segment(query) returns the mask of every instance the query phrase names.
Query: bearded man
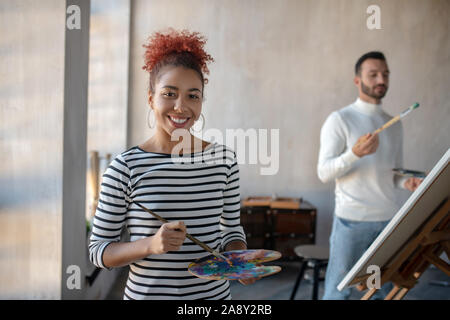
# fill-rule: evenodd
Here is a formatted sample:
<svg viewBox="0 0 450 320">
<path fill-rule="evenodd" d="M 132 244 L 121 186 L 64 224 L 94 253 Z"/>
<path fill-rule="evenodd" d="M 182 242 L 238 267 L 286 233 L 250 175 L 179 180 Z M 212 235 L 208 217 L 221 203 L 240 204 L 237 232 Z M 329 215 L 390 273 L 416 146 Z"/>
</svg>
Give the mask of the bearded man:
<svg viewBox="0 0 450 320">
<path fill-rule="evenodd" d="M 330 114 L 321 128 L 319 157 L 317 171 L 320 180 L 325 183 L 335 181 L 335 207 L 332 230 L 330 238 L 330 257 L 326 273 L 324 300 L 347 300 L 351 294 L 351 287 L 340 291 L 336 287 L 399 209 L 401 205 L 396 195 L 395 188 L 402 188 L 415 191 L 422 179 L 400 177 L 393 174 L 392 168 L 401 168 L 403 164 L 402 125 L 398 122 L 378 135 L 371 133 L 393 118 L 383 110 L 381 102 L 389 87 L 389 69 L 383 53 L 375 51 L 364 54 L 359 58 L 355 66 L 354 82 L 359 92 L 359 96 L 355 102 Z M 385 296 L 391 286 L 387 283 L 372 297 L 376 299 Z"/>
</svg>

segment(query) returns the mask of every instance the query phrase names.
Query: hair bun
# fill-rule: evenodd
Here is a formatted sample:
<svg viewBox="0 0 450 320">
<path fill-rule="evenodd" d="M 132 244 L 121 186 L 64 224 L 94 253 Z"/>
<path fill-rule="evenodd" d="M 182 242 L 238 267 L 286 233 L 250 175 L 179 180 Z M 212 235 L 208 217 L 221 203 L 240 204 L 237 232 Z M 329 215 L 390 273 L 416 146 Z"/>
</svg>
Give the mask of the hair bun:
<svg viewBox="0 0 450 320">
<path fill-rule="evenodd" d="M 204 36 L 197 32 L 190 32 L 187 30 L 177 31 L 171 28 L 164 32 L 156 32 L 149 37 L 147 43 L 142 46 L 146 48 L 144 57 L 145 59 L 145 64 L 142 68 L 150 73 L 157 63 L 166 57 L 172 54 L 177 53 L 187 52 L 191 54 L 197 62 L 202 72 L 209 75 L 209 70 L 207 66 L 207 63 L 215 61 L 210 55 L 205 52 L 204 47 L 206 40 Z"/>
</svg>

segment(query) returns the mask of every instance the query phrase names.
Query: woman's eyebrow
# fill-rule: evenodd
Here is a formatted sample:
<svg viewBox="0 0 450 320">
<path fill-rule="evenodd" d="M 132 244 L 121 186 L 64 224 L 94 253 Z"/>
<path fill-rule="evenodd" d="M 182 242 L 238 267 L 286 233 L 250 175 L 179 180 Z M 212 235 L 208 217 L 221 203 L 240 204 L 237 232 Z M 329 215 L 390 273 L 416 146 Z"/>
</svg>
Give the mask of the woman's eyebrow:
<svg viewBox="0 0 450 320">
<path fill-rule="evenodd" d="M 167 85 L 162 87 L 163 89 L 166 88 L 175 90 L 179 90 L 179 88 L 175 86 Z M 187 91 L 191 92 L 193 91 L 197 91 L 201 92 L 201 90 L 197 88 L 191 88 Z"/>
<path fill-rule="evenodd" d="M 162 87 L 163 89 L 166 88 L 176 90 L 178 90 L 178 88 L 174 86 L 167 85 Z"/>
</svg>

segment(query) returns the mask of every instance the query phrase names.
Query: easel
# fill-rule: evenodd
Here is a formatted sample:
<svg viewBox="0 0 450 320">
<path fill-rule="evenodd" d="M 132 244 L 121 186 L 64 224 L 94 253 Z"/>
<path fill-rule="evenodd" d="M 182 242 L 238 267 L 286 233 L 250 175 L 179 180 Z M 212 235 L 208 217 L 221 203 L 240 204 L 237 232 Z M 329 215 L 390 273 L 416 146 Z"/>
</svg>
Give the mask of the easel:
<svg viewBox="0 0 450 320">
<path fill-rule="evenodd" d="M 385 300 L 400 300 L 405 296 L 407 292 L 413 288 L 417 281 L 426 269 L 432 264 L 445 273 L 450 276 L 450 265 L 441 259 L 440 256 L 444 251 L 449 259 L 450 257 L 450 197 L 443 200 L 430 216 L 426 223 L 420 229 L 395 256 L 387 268 L 381 271 L 381 285 L 387 282 L 392 282 L 394 287 L 385 298 Z M 363 290 L 367 289 L 365 280 L 371 275 L 366 275 L 353 280 L 351 284 L 362 283 L 357 286 L 359 290 Z M 371 298 L 378 289 L 372 287 L 360 300 L 367 300 Z"/>
</svg>

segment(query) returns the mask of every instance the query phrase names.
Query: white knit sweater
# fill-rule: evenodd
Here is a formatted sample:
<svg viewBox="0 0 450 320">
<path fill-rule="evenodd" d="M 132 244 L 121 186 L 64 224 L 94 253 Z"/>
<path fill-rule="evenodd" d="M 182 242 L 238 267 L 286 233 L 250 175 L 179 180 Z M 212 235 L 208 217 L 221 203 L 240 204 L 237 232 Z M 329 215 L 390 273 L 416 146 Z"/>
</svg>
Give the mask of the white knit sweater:
<svg viewBox="0 0 450 320">
<path fill-rule="evenodd" d="M 382 110 L 381 105 L 376 105 L 365 102 L 358 98 L 354 103 L 330 114 L 321 129 L 319 158 L 317 170 L 319 178 L 324 183 L 335 180 L 335 214 L 339 217 L 350 220 L 361 221 L 385 221 L 391 219 L 400 207 L 395 187 L 402 188 L 406 178 L 400 178 L 393 175 L 392 168 L 402 167 L 403 162 L 402 139 L 402 124 L 398 122 L 379 134 L 379 145 L 377 151 L 373 154 L 360 158 L 352 152 L 352 148 L 360 136 L 374 131 L 392 118 Z"/>
</svg>

